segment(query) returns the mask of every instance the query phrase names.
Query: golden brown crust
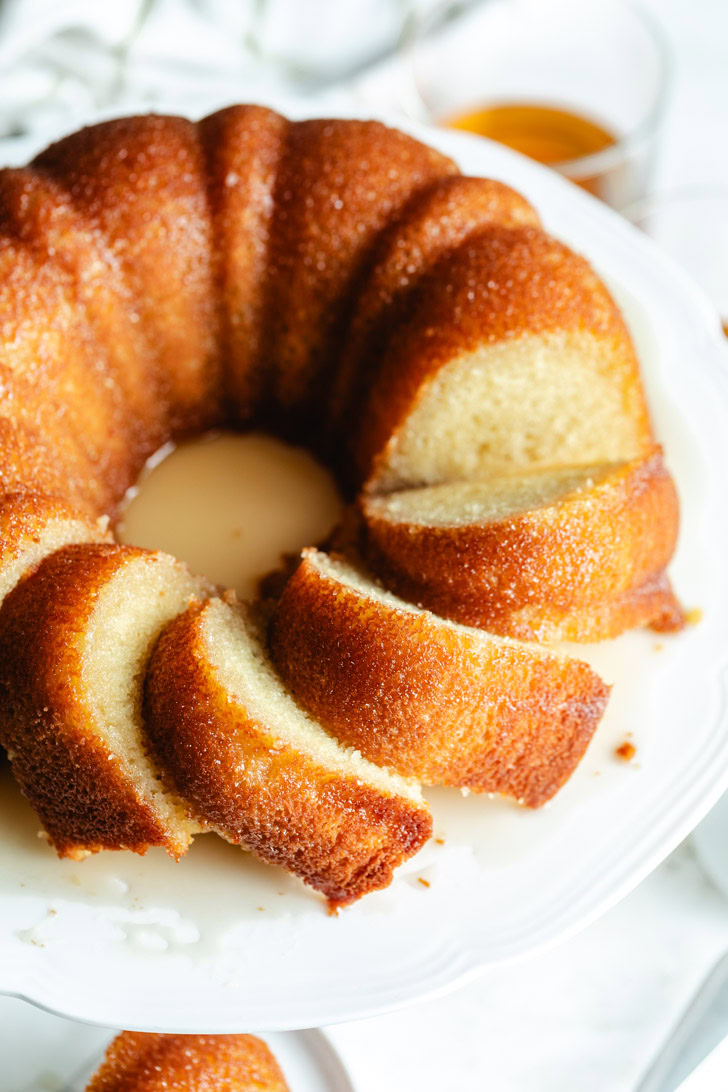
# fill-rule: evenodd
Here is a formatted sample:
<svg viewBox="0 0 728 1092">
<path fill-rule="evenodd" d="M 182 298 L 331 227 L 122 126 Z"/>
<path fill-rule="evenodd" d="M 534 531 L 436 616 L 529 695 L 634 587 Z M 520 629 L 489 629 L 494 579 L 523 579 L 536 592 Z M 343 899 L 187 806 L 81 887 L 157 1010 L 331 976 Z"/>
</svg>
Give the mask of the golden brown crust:
<svg viewBox="0 0 728 1092">
<path fill-rule="evenodd" d="M 79 483 L 92 509 L 101 514 L 124 492 L 131 480 L 128 449 L 128 435 L 121 407 L 110 379 L 101 346 L 83 310 L 78 305 L 72 277 L 58 264 L 48 260 L 41 247 L 20 237 L 6 209 L 0 218 L 0 334 L 3 350 L 0 368 L 3 416 L 38 437 L 53 449 L 60 471 Z"/>
<path fill-rule="evenodd" d="M 378 473 L 401 428 L 431 379 L 451 360 L 484 344 L 559 331 L 588 332 L 604 344 L 602 367 L 621 396 L 626 418 L 632 421 L 641 446 L 651 443 L 651 428 L 635 354 L 623 320 L 608 291 L 584 259 L 541 230 L 531 227 L 512 228 L 494 225 L 475 234 L 435 264 L 413 291 L 409 317 L 400 324 L 395 314 L 352 445 L 359 478 L 376 489 Z"/>
<path fill-rule="evenodd" d="M 233 419 L 238 423 L 247 423 L 263 410 L 272 386 L 271 363 L 262 353 L 264 308 L 269 259 L 269 238 L 274 207 L 273 193 L 281 154 L 290 122 L 279 114 L 260 106 L 231 106 L 199 121 L 200 138 L 207 162 L 208 190 L 212 213 L 222 311 L 222 351 L 225 361 L 225 378 Z"/>
<path fill-rule="evenodd" d="M 339 323 L 363 263 L 379 233 L 417 190 L 439 177 L 458 172 L 448 158 L 400 132 L 375 122 L 318 119 L 291 124 L 278 168 L 274 198 L 275 210 L 271 228 L 265 356 L 269 367 L 275 367 L 275 398 L 279 416 L 317 408 L 323 380 L 322 370 L 339 348 Z"/>
<path fill-rule="evenodd" d="M 81 643 L 100 588 L 130 559 L 147 553 L 136 548 L 111 544 L 68 545 L 45 559 L 30 579 L 23 581 L 7 596 L 0 611 L 0 741 L 11 756 L 13 772 L 60 856 L 77 857 L 104 849 L 129 849 L 143 854 L 150 846 L 163 846 L 176 857 L 183 850 L 126 776 L 120 761 L 97 735 L 82 679 Z"/>
<path fill-rule="evenodd" d="M 454 175 L 441 179 L 414 195 L 398 218 L 380 234 L 369 263 L 371 272 L 363 278 L 357 291 L 334 379 L 329 409 L 331 427 L 337 433 L 354 425 L 375 369 L 393 325 L 401 323 L 406 315 L 418 282 L 436 261 L 471 235 L 490 224 L 540 226 L 538 214 L 522 196 L 503 184 L 494 180 Z"/>
<path fill-rule="evenodd" d="M 316 561 L 316 551 L 308 550 L 278 603 L 270 631 L 271 652 L 282 678 L 302 704 L 343 743 L 358 748 L 366 758 L 431 784 L 443 784 L 510 796 L 534 808 L 548 801 L 569 777 L 582 756 L 607 703 L 608 689 L 587 664 L 531 646 L 514 644 L 452 627 L 430 614 L 407 611 L 364 594 L 323 572 Z"/>
<path fill-rule="evenodd" d="M 664 573 L 676 545 L 680 509 L 675 487 L 658 448 L 619 467 L 600 482 L 553 503 L 489 523 L 475 522 L 452 526 L 435 526 L 388 517 L 386 499 L 361 498 L 367 558 L 386 585 L 398 594 L 442 616 L 503 635 L 528 639 L 593 641 L 612 637 L 626 629 L 646 625 L 662 617 L 675 600 Z M 488 482 L 482 484 L 484 498 L 489 496 Z"/>
<path fill-rule="evenodd" d="M 79 214 L 102 234 L 120 265 L 132 294 L 132 307 L 156 354 L 159 382 L 168 410 L 173 434 L 199 430 L 220 423 L 220 386 L 219 321 L 212 257 L 212 237 L 204 164 L 196 126 L 184 118 L 149 115 L 112 120 L 80 130 L 48 148 L 35 159 L 33 167 L 48 174 L 65 189 Z"/>
<path fill-rule="evenodd" d="M 26 490 L 44 495 L 62 496 L 88 516 L 98 515 L 98 505 L 89 497 L 87 471 L 81 472 L 77 460 L 70 466 L 62 460 L 62 455 L 51 440 L 43 439 L 34 431 L 16 420 L 2 416 L 0 420 L 0 492 L 7 493 Z"/>
<path fill-rule="evenodd" d="M 87 1092 L 288 1092 L 288 1087 L 274 1056 L 264 1042 L 250 1035 L 170 1035 L 123 1032 L 112 1041 L 106 1052 L 104 1063 L 88 1085 Z"/>
<path fill-rule="evenodd" d="M 279 739 L 274 729 L 254 718 L 245 707 L 223 688 L 210 664 L 204 637 L 206 612 L 215 609 L 213 602 L 190 609 L 169 625 L 157 643 L 146 677 L 144 712 L 148 733 L 171 788 L 190 803 L 198 820 L 212 827 L 230 841 L 241 845 L 269 863 L 281 865 L 324 894 L 332 907 L 343 906 L 391 882 L 393 869 L 419 849 L 431 833 L 431 819 L 424 805 L 371 788 L 353 776 L 339 774 Z"/>
<path fill-rule="evenodd" d="M 550 604 L 524 606 L 499 624 L 486 627 L 492 632 L 500 632 L 523 640 L 594 642 L 616 637 L 630 629 L 647 626 L 661 632 L 677 632 L 685 626 L 684 612 L 675 595 L 668 577 L 664 573 L 623 594 L 599 603 L 579 605 L 564 609 Z M 474 621 L 466 624 L 479 625 Z"/>
<path fill-rule="evenodd" d="M 129 482 L 135 477 L 146 458 L 167 439 L 168 427 L 164 402 L 145 328 L 135 320 L 134 304 L 116 257 L 102 233 L 75 208 L 65 190 L 46 175 L 28 168 L 0 171 L 0 220 L 11 227 L 26 244 L 34 248 L 52 277 L 54 270 L 67 279 L 75 305 L 86 317 L 95 334 L 93 358 L 89 366 L 88 382 L 98 382 L 100 372 L 104 377 L 104 384 L 113 397 L 119 426 L 124 438 L 124 453 Z"/>
</svg>

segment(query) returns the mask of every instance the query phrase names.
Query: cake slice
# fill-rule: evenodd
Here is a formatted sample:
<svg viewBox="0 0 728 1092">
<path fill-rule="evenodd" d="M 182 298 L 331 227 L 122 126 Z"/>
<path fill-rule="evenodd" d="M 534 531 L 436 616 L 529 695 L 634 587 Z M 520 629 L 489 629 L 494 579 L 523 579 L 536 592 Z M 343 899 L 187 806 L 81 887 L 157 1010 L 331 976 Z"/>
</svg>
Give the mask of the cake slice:
<svg viewBox="0 0 728 1092">
<path fill-rule="evenodd" d="M 63 547 L 74 543 L 111 541 L 107 519 L 92 520 L 63 500 L 30 492 L 14 492 L 0 498 L 0 604 L 18 582 L 50 554 Z"/>
<path fill-rule="evenodd" d="M 569 777 L 581 758 L 605 708 L 609 689 L 586 663 L 543 648 L 488 634 L 439 618 L 388 593 L 358 566 L 309 548 L 284 591 L 273 616 L 270 633 L 271 654 L 284 681 L 302 705 L 346 746 L 354 747 L 372 761 L 429 784 L 443 784 L 511 797 L 533 807 L 546 803 Z"/>
<path fill-rule="evenodd" d="M 431 817 L 415 784 L 376 767 L 351 749 L 342 746 L 297 705 L 274 672 L 254 623 L 231 603 L 213 598 L 203 605 L 194 605 L 166 629 L 154 650 L 146 680 L 144 710 L 147 729 L 168 786 L 189 802 L 196 820 L 270 863 L 279 864 L 325 895 L 334 910 L 390 883 L 394 868 L 415 853 L 431 833 Z"/>
<path fill-rule="evenodd" d="M 406 321 L 400 321 L 396 309 L 359 422 L 349 441 L 359 476 L 370 492 L 387 492 L 416 486 L 559 466 L 599 464 L 638 457 L 651 442 L 651 431 L 637 360 L 627 329 L 611 296 L 586 261 L 536 227 L 489 226 L 469 238 L 437 262 L 415 290 Z"/>
<path fill-rule="evenodd" d="M 105 1060 L 87 1087 L 87 1092 L 288 1092 L 288 1086 L 274 1056 L 263 1041 L 250 1035 L 165 1035 L 124 1031 L 116 1036 L 106 1051 Z"/>
<path fill-rule="evenodd" d="M 680 625 L 681 613 L 664 572 L 676 545 L 679 517 L 677 492 L 658 448 L 642 457 L 621 463 L 545 471 L 474 482 L 453 483 L 363 498 L 361 505 L 368 559 L 387 586 L 398 594 L 450 619 L 512 637 L 588 641 L 612 637 L 627 629 L 652 623 Z"/>
<path fill-rule="evenodd" d="M 52 554 L 7 596 L 0 611 L 0 741 L 7 748 L 15 775 L 60 856 L 79 858 L 102 849 L 128 849 L 143 853 L 151 846 L 163 846 L 174 858 L 184 854 L 197 827 L 189 818 L 183 804 L 163 788 L 158 768 L 150 758 L 141 720 L 142 681 L 152 644 L 164 626 L 196 596 L 205 595 L 205 587 L 179 563 L 166 554 L 110 544 L 68 545 Z"/>
</svg>

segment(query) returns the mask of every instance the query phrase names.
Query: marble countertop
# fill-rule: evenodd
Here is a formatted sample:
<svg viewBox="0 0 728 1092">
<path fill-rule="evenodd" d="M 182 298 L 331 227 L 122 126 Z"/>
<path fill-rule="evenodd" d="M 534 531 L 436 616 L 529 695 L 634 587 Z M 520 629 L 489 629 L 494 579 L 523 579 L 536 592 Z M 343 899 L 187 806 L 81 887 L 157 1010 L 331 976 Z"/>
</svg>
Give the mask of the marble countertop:
<svg viewBox="0 0 728 1092">
<path fill-rule="evenodd" d="M 572 940 L 528 962 L 494 971 L 458 992 L 399 1013 L 330 1029 L 331 1037 L 351 1071 L 358 1092 L 397 1092 L 401 1090 L 479 1092 L 486 1088 L 507 1092 L 630 1092 L 706 973 L 728 946 L 728 902 L 704 873 L 689 840 L 617 907 Z M 722 0 L 648 0 L 672 42 L 676 65 L 675 84 L 655 187 L 662 190 L 697 184 L 728 184 L 728 5 Z M 59 1092 L 87 1060 L 98 1054 L 110 1036 L 110 1031 L 69 1023 L 12 999 L 0 998 L 0 1092 Z M 690 1082 L 690 1092 L 699 1092 L 728 1087 L 727 1056 Z"/>
</svg>

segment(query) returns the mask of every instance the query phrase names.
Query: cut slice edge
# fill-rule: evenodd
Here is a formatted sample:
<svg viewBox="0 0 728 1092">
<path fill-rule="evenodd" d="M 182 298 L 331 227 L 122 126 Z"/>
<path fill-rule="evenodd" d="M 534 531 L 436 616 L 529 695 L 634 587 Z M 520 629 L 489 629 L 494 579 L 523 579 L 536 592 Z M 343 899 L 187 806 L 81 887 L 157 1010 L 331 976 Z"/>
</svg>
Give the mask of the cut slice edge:
<svg viewBox="0 0 728 1092">
<path fill-rule="evenodd" d="M 548 506 L 600 485 L 630 464 L 626 460 L 593 465 L 527 471 L 494 476 L 485 480 L 466 480 L 408 489 L 381 495 L 363 496 L 362 509 L 367 514 L 394 522 L 406 522 L 413 526 L 434 527 L 460 527 L 478 523 L 493 523 L 506 518 L 516 518 L 524 513 Z"/>
<path fill-rule="evenodd" d="M 402 391 L 389 390 L 400 373 L 389 367 L 379 387 L 374 386 L 358 443 L 358 468 L 368 493 L 381 493 L 465 479 L 477 479 L 558 465 L 599 464 L 637 457 L 653 442 L 639 378 L 628 347 L 591 331 L 578 329 L 528 333 L 483 343 L 473 349 L 448 348 L 449 357 L 443 364 L 435 359 L 417 387 L 404 388 L 406 370 L 402 368 Z M 423 350 L 411 353 L 422 371 L 428 366 L 426 338 Z"/>
<path fill-rule="evenodd" d="M 590 641 L 613 637 L 627 629 L 652 624 L 675 630 L 680 628 L 681 611 L 665 573 L 676 546 L 679 522 L 679 503 L 675 486 L 657 445 L 634 459 L 582 467 L 562 467 L 419 488 L 359 500 L 364 554 L 380 578 L 398 594 L 448 618 L 521 639 Z"/>
<path fill-rule="evenodd" d="M 191 817 L 189 805 L 166 788 L 162 774 L 150 749 L 143 722 L 142 707 L 143 682 L 148 661 L 156 641 L 168 623 L 188 608 L 190 602 L 205 599 L 210 590 L 208 583 L 196 578 L 179 562 L 170 555 L 140 550 L 98 591 L 92 617 L 83 641 L 83 680 L 88 689 L 90 707 L 102 742 L 135 787 L 140 798 L 156 816 L 167 833 L 167 849 L 175 858 L 184 854 L 192 840 L 204 827 Z M 134 604 L 133 615 L 124 611 L 124 604 L 131 599 Z M 114 648 L 114 668 L 110 671 L 109 652 Z"/>
</svg>

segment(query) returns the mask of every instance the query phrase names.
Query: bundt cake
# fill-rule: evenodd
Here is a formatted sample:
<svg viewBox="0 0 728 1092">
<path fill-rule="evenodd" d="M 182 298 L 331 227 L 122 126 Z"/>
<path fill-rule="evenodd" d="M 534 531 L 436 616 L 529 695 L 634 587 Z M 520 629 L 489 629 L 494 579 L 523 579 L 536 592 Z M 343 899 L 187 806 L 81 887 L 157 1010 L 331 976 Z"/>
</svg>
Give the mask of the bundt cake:
<svg viewBox="0 0 728 1092">
<path fill-rule="evenodd" d="M 463 177 L 449 158 L 377 122 L 318 120 L 294 123 L 260 106 L 234 106 L 200 121 L 153 116 L 112 120 L 73 134 L 42 153 L 29 167 L 0 171 L 0 664 L 0 740 L 10 752 L 14 771 L 60 854 L 161 845 L 178 857 L 198 827 L 210 826 L 291 868 L 340 902 L 381 884 L 427 834 L 429 820 L 415 789 L 348 752 L 342 719 L 319 694 L 321 726 L 301 711 L 271 671 L 257 637 L 231 602 L 207 599 L 212 589 L 163 554 L 118 546 L 106 530 L 150 455 L 169 442 L 215 428 L 260 428 L 304 443 L 327 462 L 351 501 L 362 491 L 369 560 L 401 593 L 446 615 L 504 632 L 603 636 L 629 623 L 673 624 L 665 575 L 676 519 L 674 492 L 658 462 L 634 350 L 616 305 L 586 261 L 546 234 L 529 202 L 499 183 Z M 541 802 L 568 776 L 598 719 L 607 691 L 583 664 L 466 630 L 389 599 L 374 582 L 310 553 L 286 590 L 273 624 L 275 656 L 304 705 L 329 671 L 350 710 L 354 689 L 384 715 L 364 658 L 346 693 L 339 659 L 313 666 L 301 634 L 326 625 L 323 592 L 311 617 L 302 619 L 315 583 L 340 585 L 328 637 L 348 612 L 363 636 L 351 655 L 364 656 L 367 618 L 401 651 L 403 667 L 433 691 L 430 728 L 413 690 L 422 736 L 404 735 L 399 721 L 354 746 L 428 780 L 441 778 Z M 481 487 L 494 497 L 504 474 L 559 480 L 543 500 L 512 500 L 497 521 L 487 504 L 445 526 L 392 493 L 436 486 L 452 490 L 448 513 Z M 524 703 L 501 718 L 456 715 L 469 688 L 491 700 L 495 659 Z M 507 577 L 490 577 L 484 542 L 516 534 L 505 525 L 533 529 L 533 546 L 519 541 L 522 561 L 499 549 Z M 204 746 L 245 770 L 238 794 L 200 758 Z M 509 609 L 483 597 L 483 584 L 508 578 L 519 601 Z M 286 789 L 264 801 L 250 781 L 259 765 Z M 245 759 L 270 734 L 285 741 L 285 758 Z M 611 468 L 578 498 L 570 494 L 584 467 Z M 561 520 L 588 544 L 560 559 Z M 172 681 L 184 663 L 192 706 L 180 708 Z M 147 734 L 141 707 L 148 656 L 161 633 L 145 695 L 154 741 Z M 287 808 L 288 833 L 263 822 L 265 807 Z M 620 541 L 602 574 L 591 571 L 592 552 Z M 586 511 L 594 496 L 612 523 L 613 538 Z M 535 532 L 553 511 L 555 535 L 537 550 Z M 539 564 L 545 565 L 543 601 L 529 599 Z M 405 698 L 385 672 L 401 722 Z M 283 632 L 285 614 L 302 618 L 300 632 Z M 350 730 L 366 736 L 366 719 L 358 709 Z M 643 541 L 637 529 L 649 510 L 655 519 Z M 442 561 L 445 537 L 453 560 L 447 582 Z M 462 694 L 454 687 L 453 664 L 463 663 Z M 215 709 L 216 721 L 196 724 L 204 709 Z"/>
<path fill-rule="evenodd" d="M 267 1045 L 261 1040 L 250 1035 L 167 1035 L 131 1032 L 125 1031 L 116 1036 L 106 1051 L 105 1060 L 88 1085 L 87 1092 L 288 1092 L 288 1086 L 277 1062 Z"/>
<path fill-rule="evenodd" d="M 605 707 L 609 690 L 587 664 L 544 648 L 494 636 L 447 621 L 398 598 L 367 577 L 360 567 L 309 548 L 282 594 L 271 623 L 270 646 L 280 676 L 302 705 L 345 745 L 358 748 L 366 758 L 431 785 L 442 784 L 509 796 L 535 807 L 547 801 L 569 777 L 584 752 Z"/>
<path fill-rule="evenodd" d="M 658 448 L 629 462 L 545 471 L 401 491 L 382 496 L 365 496 L 360 503 L 368 558 L 387 586 L 402 596 L 448 618 L 496 633 L 525 639 L 592 641 L 612 637 L 629 628 L 682 617 L 664 570 L 674 551 L 678 527 L 678 503 L 674 486 Z"/>
<path fill-rule="evenodd" d="M 391 774 L 341 745 L 297 705 L 274 672 L 253 620 L 222 599 L 192 606 L 166 629 L 155 648 L 146 676 L 144 710 L 147 731 L 168 788 L 190 803 L 194 819 L 270 863 L 282 865 L 325 895 L 333 909 L 391 882 L 393 869 L 420 848 L 431 834 L 432 822 L 417 786 Z"/>
</svg>

